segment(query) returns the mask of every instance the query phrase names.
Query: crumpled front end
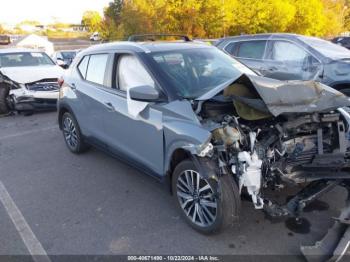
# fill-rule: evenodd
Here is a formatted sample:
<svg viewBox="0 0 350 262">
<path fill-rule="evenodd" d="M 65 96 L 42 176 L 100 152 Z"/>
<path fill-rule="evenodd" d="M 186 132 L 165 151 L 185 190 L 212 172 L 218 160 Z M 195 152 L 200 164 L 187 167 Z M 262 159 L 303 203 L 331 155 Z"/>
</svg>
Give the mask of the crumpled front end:
<svg viewBox="0 0 350 262">
<path fill-rule="evenodd" d="M 30 110 L 28 111 L 51 109 L 55 109 L 57 101 L 59 94 L 59 87 L 57 79 L 45 79 L 33 83 L 21 84 L 19 89 L 14 89 L 10 91 L 10 95 L 13 101 L 15 110 L 23 111 Z"/>
<path fill-rule="evenodd" d="M 7 100 L 8 106 L 11 110 L 22 111 L 31 111 L 52 109 L 56 109 L 56 105 L 59 94 L 59 87 L 57 78 L 45 79 L 29 83 L 19 83 L 11 79 L 5 75 L 0 72 L 0 80 L 1 88 L 5 88 L 9 90 Z"/>
<path fill-rule="evenodd" d="M 254 208 L 263 210 L 269 217 L 284 217 L 295 220 L 297 224 L 303 220 L 303 209 L 310 203 L 330 191 L 337 186 L 343 186 L 347 188 L 350 183 L 350 116 L 347 108 L 342 107 L 350 106 L 350 102 L 348 98 L 334 89 L 315 82 L 305 82 L 297 81 L 285 82 L 259 77 L 243 75 L 227 87 L 222 89 L 220 93 L 208 99 L 198 101 L 195 109 L 204 127 L 212 133 L 211 143 L 212 147 L 210 153 L 205 156 L 216 164 L 219 176 L 227 175 L 232 176 L 239 189 L 239 193 L 249 195 L 252 201 Z M 277 201 L 271 192 L 282 191 L 292 185 L 301 190 L 284 203 Z"/>
</svg>

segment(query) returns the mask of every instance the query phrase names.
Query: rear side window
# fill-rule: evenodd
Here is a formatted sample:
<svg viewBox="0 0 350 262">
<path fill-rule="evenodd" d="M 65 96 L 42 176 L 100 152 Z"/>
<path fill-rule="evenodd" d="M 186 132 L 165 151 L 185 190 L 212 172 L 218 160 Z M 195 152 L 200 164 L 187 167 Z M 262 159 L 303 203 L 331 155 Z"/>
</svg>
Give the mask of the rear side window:
<svg viewBox="0 0 350 262">
<path fill-rule="evenodd" d="M 267 41 L 265 40 L 255 40 L 253 41 L 247 41 L 239 43 L 238 49 L 237 52 L 237 57 L 245 58 L 258 59 L 262 59 L 264 55 L 265 50 Z"/>
<path fill-rule="evenodd" d="M 99 54 L 95 55 L 91 55 L 90 58 L 86 74 L 86 80 L 97 84 L 103 85 L 104 83 L 105 73 L 107 65 L 108 58 L 108 54 Z"/>
<path fill-rule="evenodd" d="M 225 48 L 224 48 L 226 52 L 227 52 L 232 55 L 235 55 L 235 51 L 236 43 L 234 42 L 229 43 Z"/>
<path fill-rule="evenodd" d="M 86 77 L 86 73 L 89 60 L 90 57 L 89 56 L 85 56 L 80 63 L 78 67 L 78 69 L 81 75 L 85 80 Z"/>
</svg>

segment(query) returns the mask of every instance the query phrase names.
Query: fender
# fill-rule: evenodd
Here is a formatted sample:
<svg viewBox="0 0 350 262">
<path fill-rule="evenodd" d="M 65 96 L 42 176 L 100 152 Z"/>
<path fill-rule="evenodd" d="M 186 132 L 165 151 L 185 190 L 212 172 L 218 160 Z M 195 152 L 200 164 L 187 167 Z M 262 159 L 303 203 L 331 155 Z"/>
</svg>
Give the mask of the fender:
<svg viewBox="0 0 350 262">
<path fill-rule="evenodd" d="M 199 157 L 195 155 L 191 155 L 191 158 L 193 162 L 197 168 L 200 174 L 204 179 L 208 179 L 210 178 L 215 180 L 218 181 L 218 178 L 219 170 L 216 163 L 212 159 L 205 157 Z"/>
</svg>

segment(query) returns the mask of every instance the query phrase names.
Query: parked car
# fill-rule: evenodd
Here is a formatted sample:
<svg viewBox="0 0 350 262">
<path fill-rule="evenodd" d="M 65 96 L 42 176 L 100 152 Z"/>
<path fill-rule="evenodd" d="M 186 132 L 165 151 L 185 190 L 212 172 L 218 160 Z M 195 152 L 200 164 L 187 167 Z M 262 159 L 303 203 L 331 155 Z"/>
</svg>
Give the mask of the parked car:
<svg viewBox="0 0 350 262">
<path fill-rule="evenodd" d="M 259 76 L 238 61 L 214 47 L 191 42 L 181 43 L 167 43 L 163 42 L 141 43 L 121 42 L 94 46 L 79 53 L 61 83 L 58 105 L 58 120 L 67 148 L 74 153 L 82 153 L 93 145 L 123 160 L 146 173 L 164 182 L 169 183 L 176 205 L 186 221 L 195 229 L 202 233 L 212 233 L 231 225 L 240 215 L 240 195 L 245 193 L 250 196 L 255 208 L 263 210 L 272 216 L 284 216 L 301 217 L 303 207 L 336 185 L 347 185 L 350 177 L 349 170 L 348 139 L 350 116 L 345 110 L 339 108 L 350 105 L 349 98 L 328 86 L 312 81 L 281 81 Z M 290 185 L 297 185 L 304 188 L 286 203 L 278 204 L 266 192 L 273 189 L 286 190 Z"/>
<path fill-rule="evenodd" d="M 11 43 L 11 39 L 10 38 L 8 35 L 0 35 L 0 45 L 7 45 Z"/>
<path fill-rule="evenodd" d="M 0 114 L 5 114 L 12 110 L 22 111 L 27 113 L 44 109 L 55 109 L 59 91 L 58 79 L 63 75 L 63 69 L 56 65 L 46 53 L 30 49 L 0 49 Z"/>
<path fill-rule="evenodd" d="M 56 51 L 52 56 L 53 61 L 58 65 L 65 69 L 66 69 L 69 67 L 77 53 L 77 51 L 75 50 L 62 50 L 60 51 Z"/>
<path fill-rule="evenodd" d="M 220 49 L 224 50 L 250 68 L 262 75 L 268 77 L 281 80 L 315 80 L 332 87 L 350 96 L 350 51 L 345 48 L 327 41 L 317 38 L 293 34 L 260 34 L 256 35 L 245 35 L 221 39 L 216 45 Z"/>
<path fill-rule="evenodd" d="M 99 33 L 97 32 L 93 33 L 90 37 L 90 41 L 101 41 L 101 38 Z"/>
<path fill-rule="evenodd" d="M 332 42 L 336 44 L 340 45 L 348 49 L 350 49 L 350 37 L 337 37 L 333 39 L 332 38 Z"/>
</svg>

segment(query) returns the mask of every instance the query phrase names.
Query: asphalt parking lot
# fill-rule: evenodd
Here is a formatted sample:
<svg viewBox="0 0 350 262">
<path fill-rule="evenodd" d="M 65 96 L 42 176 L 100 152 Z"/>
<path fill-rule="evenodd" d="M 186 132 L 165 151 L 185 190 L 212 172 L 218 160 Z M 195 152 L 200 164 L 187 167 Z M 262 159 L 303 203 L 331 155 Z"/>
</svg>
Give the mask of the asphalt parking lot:
<svg viewBox="0 0 350 262">
<path fill-rule="evenodd" d="M 253 205 L 247 201 L 242 202 L 241 219 L 239 225 L 219 235 L 205 236 L 193 231 L 180 217 L 174 206 L 172 198 L 166 188 L 152 178 L 145 175 L 98 150 L 93 149 L 82 155 L 73 155 L 67 150 L 56 120 L 56 112 L 35 114 L 27 117 L 20 115 L 0 118 L 0 181 L 18 209 L 37 240 L 48 255 L 71 255 L 140 254 L 144 255 L 167 254 L 175 255 L 204 254 L 229 255 L 233 254 L 246 255 L 293 255 L 293 261 L 303 261 L 299 248 L 300 244 L 307 245 L 319 240 L 333 223 L 331 218 L 337 215 L 344 202 L 345 194 L 343 189 L 337 188 L 322 198 L 323 204 L 309 209 L 305 216 L 311 223 L 310 232 L 303 234 L 295 233 L 288 229 L 283 221 L 269 221 L 261 211 L 254 210 Z M 15 226 L 13 219 L 0 199 L 0 255 L 25 255 L 29 252 L 23 236 Z"/>
</svg>

